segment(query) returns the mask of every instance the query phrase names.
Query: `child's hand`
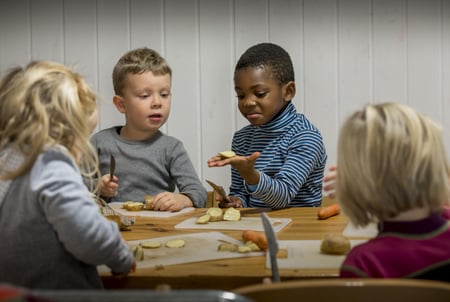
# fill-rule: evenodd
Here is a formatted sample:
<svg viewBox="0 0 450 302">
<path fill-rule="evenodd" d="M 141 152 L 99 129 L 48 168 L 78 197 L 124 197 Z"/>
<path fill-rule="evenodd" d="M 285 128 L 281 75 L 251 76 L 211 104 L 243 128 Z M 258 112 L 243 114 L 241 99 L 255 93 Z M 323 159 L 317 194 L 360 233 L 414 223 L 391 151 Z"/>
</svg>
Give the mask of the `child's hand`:
<svg viewBox="0 0 450 302">
<path fill-rule="evenodd" d="M 101 196 L 109 197 L 113 197 L 117 194 L 118 186 L 118 178 L 114 175 L 112 180 L 111 181 L 110 174 L 107 174 L 102 176 L 101 181 L 101 190 L 100 192 Z"/>
<path fill-rule="evenodd" d="M 115 272 L 111 272 L 112 276 L 118 279 L 122 279 L 126 277 L 126 276 L 132 272 L 135 272 L 136 268 L 136 262 L 134 261 L 131 268 L 128 272 L 119 273 Z"/>
<path fill-rule="evenodd" d="M 232 207 L 237 208 L 242 208 L 242 201 L 237 197 L 232 196 L 228 196 L 231 201 L 232 202 L 225 201 L 219 196 L 217 196 L 215 200 L 219 202 L 218 205 L 221 208 L 228 208 Z"/>
<path fill-rule="evenodd" d="M 167 192 L 163 192 L 156 195 L 154 199 L 153 210 L 158 211 L 167 211 L 176 212 L 181 210 L 187 207 L 192 207 L 193 205 L 192 201 L 185 195 L 177 193 Z"/>
<path fill-rule="evenodd" d="M 337 167 L 338 166 L 334 165 L 329 168 L 329 172 L 328 174 L 324 176 L 323 180 L 324 184 L 323 189 L 324 193 L 330 198 L 335 198 L 335 183 Z"/>
</svg>

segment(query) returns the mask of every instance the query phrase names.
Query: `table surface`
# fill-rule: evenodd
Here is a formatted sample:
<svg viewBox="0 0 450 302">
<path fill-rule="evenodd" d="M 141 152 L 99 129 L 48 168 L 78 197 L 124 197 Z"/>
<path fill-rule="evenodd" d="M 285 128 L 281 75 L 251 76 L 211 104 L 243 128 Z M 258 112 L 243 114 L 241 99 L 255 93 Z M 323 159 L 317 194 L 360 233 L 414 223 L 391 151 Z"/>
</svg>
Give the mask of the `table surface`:
<svg viewBox="0 0 450 302">
<path fill-rule="evenodd" d="M 116 279 L 107 274 L 101 275 L 106 288 L 157 288 L 167 285 L 174 289 L 211 289 L 230 290 L 238 287 L 262 282 L 263 278 L 271 276 L 271 270 L 265 268 L 266 261 L 265 256 L 256 256 L 252 257 L 215 260 L 184 264 L 172 265 L 161 267 L 142 268 L 123 279 Z M 318 220 L 317 215 L 318 208 L 291 208 L 287 209 L 269 211 L 268 216 L 276 218 L 291 218 L 292 222 L 277 233 L 277 240 L 315 240 L 322 239 L 325 234 L 342 232 L 348 223 L 348 218 L 341 214 L 325 220 Z M 153 218 L 137 217 L 135 224 L 131 227 L 131 231 L 121 232 L 125 240 L 135 240 L 209 231 L 202 229 L 174 229 L 175 225 L 192 216 L 198 217 L 205 213 L 208 209 L 200 208 L 192 212 L 168 218 Z M 288 280 L 306 278 L 334 278 L 338 276 L 338 269 L 281 269 L 280 274 L 281 280 Z M 241 209 L 241 215 L 249 217 L 260 217 L 262 209 Z M 241 241 L 242 230 L 219 230 L 224 234 Z"/>
</svg>

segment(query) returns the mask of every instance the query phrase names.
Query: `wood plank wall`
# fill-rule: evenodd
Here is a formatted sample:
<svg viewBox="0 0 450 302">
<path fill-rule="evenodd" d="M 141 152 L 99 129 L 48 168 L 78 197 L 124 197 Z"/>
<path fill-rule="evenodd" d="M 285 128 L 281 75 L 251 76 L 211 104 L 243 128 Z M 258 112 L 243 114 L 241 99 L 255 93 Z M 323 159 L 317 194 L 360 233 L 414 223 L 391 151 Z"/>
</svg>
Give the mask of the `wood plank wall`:
<svg viewBox="0 0 450 302">
<path fill-rule="evenodd" d="M 430 116 L 443 125 L 447 149 L 450 149 L 450 0 L 445 0 L 4 0 L 0 0 L 0 72 L 18 64 L 25 64 L 32 59 L 48 59 L 75 66 L 101 96 L 99 129 L 122 123 L 123 118 L 112 105 L 112 91 L 111 71 L 118 58 L 127 50 L 143 46 L 154 48 L 167 58 L 173 69 L 173 100 L 171 116 L 162 131 L 183 141 L 202 180 L 208 178 L 229 187 L 229 168 L 209 169 L 205 161 L 218 151 L 229 149 L 233 132 L 246 124 L 237 109 L 232 79 L 234 64 L 241 53 L 252 44 L 265 41 L 279 43 L 288 50 L 294 60 L 298 93 L 294 100 L 298 109 L 309 117 L 321 130 L 329 155 L 329 165 L 336 161 L 336 139 L 341 122 L 350 112 L 368 102 L 395 101 L 408 104 Z"/>
</svg>

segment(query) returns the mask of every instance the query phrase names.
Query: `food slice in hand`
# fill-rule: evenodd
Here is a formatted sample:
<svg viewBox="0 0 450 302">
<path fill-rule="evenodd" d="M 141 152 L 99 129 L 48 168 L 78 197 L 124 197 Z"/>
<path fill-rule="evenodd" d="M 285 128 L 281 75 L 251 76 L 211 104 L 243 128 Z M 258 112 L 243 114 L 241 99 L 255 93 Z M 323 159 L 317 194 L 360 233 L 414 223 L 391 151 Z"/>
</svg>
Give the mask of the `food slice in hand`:
<svg viewBox="0 0 450 302">
<path fill-rule="evenodd" d="M 219 155 L 222 159 L 231 158 L 236 156 L 235 152 L 231 151 L 223 151 L 218 153 Z"/>
</svg>

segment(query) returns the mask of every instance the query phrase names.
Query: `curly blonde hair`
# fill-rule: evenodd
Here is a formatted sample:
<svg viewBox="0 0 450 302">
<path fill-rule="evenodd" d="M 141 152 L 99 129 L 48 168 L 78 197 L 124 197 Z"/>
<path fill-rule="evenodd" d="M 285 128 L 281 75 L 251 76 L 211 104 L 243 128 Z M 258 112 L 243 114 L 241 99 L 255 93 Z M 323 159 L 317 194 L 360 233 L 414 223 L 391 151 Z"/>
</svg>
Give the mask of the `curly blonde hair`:
<svg viewBox="0 0 450 302">
<path fill-rule="evenodd" d="M 22 165 L 16 171 L 7 171 L 1 175 L 3 179 L 12 179 L 28 172 L 39 154 L 47 148 L 54 146 L 64 146 L 79 166 L 84 175 L 89 177 L 98 176 L 98 161 L 96 153 L 90 142 L 90 135 L 97 122 L 97 113 L 96 95 L 86 84 L 83 77 L 62 64 L 48 61 L 33 61 L 23 68 L 18 67 L 10 70 L 0 82 L 0 150 L 9 147 L 14 147 L 22 153 L 25 158 Z"/>
<path fill-rule="evenodd" d="M 402 212 L 417 208 L 427 208 L 431 212 L 439 211 L 449 197 L 449 166 L 442 138 L 441 129 L 435 122 L 406 105 L 395 103 L 384 103 L 373 105 L 368 105 L 348 117 L 341 128 L 338 143 L 338 151 L 336 187 L 337 198 L 346 214 L 355 225 L 364 226 L 372 222 L 387 220 L 395 217 Z"/>
</svg>

